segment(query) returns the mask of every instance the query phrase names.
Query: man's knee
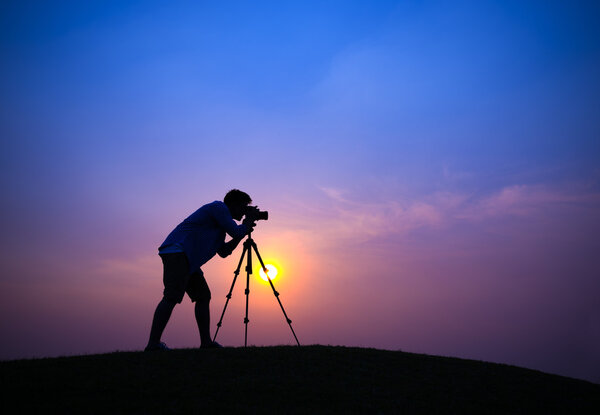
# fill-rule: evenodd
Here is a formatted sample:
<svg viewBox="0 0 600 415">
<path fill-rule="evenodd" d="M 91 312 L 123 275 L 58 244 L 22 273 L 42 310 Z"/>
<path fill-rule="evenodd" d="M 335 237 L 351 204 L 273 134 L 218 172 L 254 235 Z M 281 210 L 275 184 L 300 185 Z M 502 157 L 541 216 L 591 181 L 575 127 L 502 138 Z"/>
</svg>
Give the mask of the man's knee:
<svg viewBox="0 0 600 415">
<path fill-rule="evenodd" d="M 194 302 L 209 302 L 211 298 L 211 293 L 202 272 L 199 271 L 191 276 L 186 290 L 190 298 Z"/>
<path fill-rule="evenodd" d="M 200 303 L 209 303 L 211 299 L 211 294 L 210 290 L 206 287 L 206 289 L 200 289 L 196 291 L 192 294 L 193 293 L 190 293 L 190 297 L 193 302 Z"/>
<path fill-rule="evenodd" d="M 178 304 L 182 302 L 183 296 L 183 295 L 176 294 L 168 292 L 165 292 L 161 301 L 165 306 L 169 306 L 173 308 Z"/>
</svg>

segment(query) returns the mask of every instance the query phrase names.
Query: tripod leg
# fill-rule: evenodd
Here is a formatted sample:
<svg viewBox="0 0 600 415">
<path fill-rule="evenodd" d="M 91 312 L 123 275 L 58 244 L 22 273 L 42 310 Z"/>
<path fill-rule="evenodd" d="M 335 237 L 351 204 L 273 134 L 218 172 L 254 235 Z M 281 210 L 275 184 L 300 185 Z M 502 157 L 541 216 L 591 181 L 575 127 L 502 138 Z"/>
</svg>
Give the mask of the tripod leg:
<svg viewBox="0 0 600 415">
<path fill-rule="evenodd" d="M 298 346 L 300 346 L 300 344 L 297 337 L 291 324 L 292 320 L 288 317 L 286 312 L 279 298 L 279 294 L 276 290 L 270 278 L 267 277 L 267 279 L 280 306 L 280 307 L 289 326 L 296 341 Z M 258 258 L 262 268 L 266 272 L 266 268 L 264 263 L 258 251 L 256 243 L 252 242 L 252 246 Z"/>
<path fill-rule="evenodd" d="M 246 305 L 244 322 L 245 326 L 245 341 L 244 346 L 247 347 L 247 340 L 248 326 L 249 318 L 248 320 L 249 300 L 249 295 L 250 291 L 249 288 L 250 276 L 252 273 L 252 252 L 250 247 L 253 243 L 252 239 L 249 237 L 247 241 L 246 241 L 248 253 L 247 257 L 246 274 L 247 274 L 246 283 L 245 296 L 246 294 Z"/>
<path fill-rule="evenodd" d="M 213 341 L 215 341 L 219 330 L 222 324 L 222 321 L 230 299 L 231 299 L 233 290 L 238 276 L 240 271 L 242 263 L 247 250 L 250 254 L 250 249 L 245 245 L 240 259 L 236 269 L 234 272 L 234 278 L 231 286 L 229 292 L 226 297 L 227 298 L 224 307 L 219 321 L 217 324 L 217 328 L 213 337 Z"/>
</svg>

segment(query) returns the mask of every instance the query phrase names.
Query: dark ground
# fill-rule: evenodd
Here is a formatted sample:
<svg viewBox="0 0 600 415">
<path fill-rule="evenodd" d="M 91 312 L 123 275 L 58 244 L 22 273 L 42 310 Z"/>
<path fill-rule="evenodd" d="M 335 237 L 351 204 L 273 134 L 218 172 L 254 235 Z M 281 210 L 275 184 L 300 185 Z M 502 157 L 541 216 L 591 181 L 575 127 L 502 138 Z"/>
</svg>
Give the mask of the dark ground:
<svg viewBox="0 0 600 415">
<path fill-rule="evenodd" d="M 512 366 L 475 361 L 372 349 L 320 346 L 279 346 L 265 347 L 210 349 L 183 349 L 166 352 L 118 352 L 108 354 L 0 362 L 0 375 L 3 397 L 1 402 L 2 413 L 137 413 L 141 414 L 176 413 L 344 413 L 381 413 L 434 414 L 438 413 L 515 414 L 549 413 L 562 414 L 600 414 L 600 385 Z"/>
</svg>

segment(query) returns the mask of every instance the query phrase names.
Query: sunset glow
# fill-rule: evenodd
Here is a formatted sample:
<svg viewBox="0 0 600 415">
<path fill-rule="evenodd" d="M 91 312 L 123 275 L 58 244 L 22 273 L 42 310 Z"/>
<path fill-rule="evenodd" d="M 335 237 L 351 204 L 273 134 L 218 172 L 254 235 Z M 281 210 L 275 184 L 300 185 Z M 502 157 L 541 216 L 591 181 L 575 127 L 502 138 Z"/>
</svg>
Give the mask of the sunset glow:
<svg viewBox="0 0 600 415">
<path fill-rule="evenodd" d="M 275 279 L 278 273 L 278 271 L 274 265 L 270 264 L 265 264 L 266 270 L 267 268 L 266 272 L 261 268 L 259 272 L 260 276 L 264 281 L 273 280 Z"/>
</svg>

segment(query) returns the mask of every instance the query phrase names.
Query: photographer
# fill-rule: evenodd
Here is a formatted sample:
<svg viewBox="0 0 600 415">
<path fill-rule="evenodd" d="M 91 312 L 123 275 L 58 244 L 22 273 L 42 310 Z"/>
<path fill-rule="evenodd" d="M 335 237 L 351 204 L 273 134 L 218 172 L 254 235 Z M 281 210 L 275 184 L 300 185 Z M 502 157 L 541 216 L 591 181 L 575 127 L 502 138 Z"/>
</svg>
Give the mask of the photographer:
<svg viewBox="0 0 600 415">
<path fill-rule="evenodd" d="M 210 314 L 209 305 L 211 294 L 200 267 L 218 253 L 223 258 L 231 254 L 240 242 L 255 226 L 255 208 L 248 206 L 252 201 L 249 195 L 235 188 L 226 194 L 223 202 L 217 201 L 204 205 L 188 217 L 173 230 L 159 248 L 159 254 L 163 263 L 163 278 L 164 288 L 163 297 L 156 309 L 146 351 L 169 350 L 165 343 L 161 343 L 161 337 L 176 304 L 181 302 L 186 292 L 195 305 L 195 316 L 200 336 L 202 348 L 216 348 L 223 347 L 210 338 Z M 239 226 L 234 220 L 240 221 L 245 214 L 247 216 Z M 225 243 L 226 232 L 232 239 Z"/>
</svg>

